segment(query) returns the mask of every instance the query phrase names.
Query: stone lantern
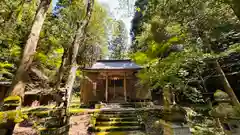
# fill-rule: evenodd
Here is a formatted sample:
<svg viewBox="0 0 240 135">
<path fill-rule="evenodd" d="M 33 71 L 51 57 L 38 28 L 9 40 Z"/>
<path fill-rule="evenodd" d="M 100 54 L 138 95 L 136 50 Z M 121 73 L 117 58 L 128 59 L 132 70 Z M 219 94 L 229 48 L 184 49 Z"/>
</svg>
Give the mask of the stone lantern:
<svg viewBox="0 0 240 135">
<path fill-rule="evenodd" d="M 231 104 L 231 100 L 227 93 L 224 92 L 220 90 L 217 90 L 214 94 L 215 105 L 214 105 L 212 109 L 209 113 L 209 114 L 217 119 L 220 127 L 222 128 L 225 133 L 225 134 L 232 135 L 239 135 L 240 133 L 240 118 L 237 114 L 236 107 L 235 107 Z"/>
<path fill-rule="evenodd" d="M 170 87 L 165 87 L 163 90 L 164 103 L 164 107 L 162 120 L 161 123 L 163 126 L 163 135 L 191 135 L 190 129 L 188 125 L 186 123 L 186 112 L 182 107 L 177 105 L 172 102 L 172 95 L 170 89 Z"/>
</svg>

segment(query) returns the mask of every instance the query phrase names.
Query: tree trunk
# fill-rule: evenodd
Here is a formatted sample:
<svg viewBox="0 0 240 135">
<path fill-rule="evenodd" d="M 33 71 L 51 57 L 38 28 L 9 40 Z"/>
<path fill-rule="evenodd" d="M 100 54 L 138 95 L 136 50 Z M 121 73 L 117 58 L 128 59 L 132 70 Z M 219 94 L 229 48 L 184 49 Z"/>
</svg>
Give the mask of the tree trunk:
<svg viewBox="0 0 240 135">
<path fill-rule="evenodd" d="M 62 59 L 61 64 L 59 70 L 57 74 L 56 80 L 57 80 L 55 84 L 55 90 L 57 91 L 60 87 L 62 81 L 65 71 L 65 67 L 67 63 L 68 57 L 68 48 L 64 48 L 64 52 L 62 56 Z"/>
<path fill-rule="evenodd" d="M 215 63 L 217 73 L 222 77 L 221 79 L 225 90 L 231 99 L 232 100 L 232 104 L 238 106 L 239 106 L 239 102 L 230 84 L 229 83 L 228 79 L 226 78 L 225 74 L 220 65 L 218 61 L 219 60 L 214 60 L 214 65 Z M 200 37 L 204 42 L 207 46 L 206 46 L 208 50 L 206 51 L 213 53 L 213 51 L 211 47 L 211 45 L 207 39 L 205 35 L 200 35 Z"/>
<path fill-rule="evenodd" d="M 77 56 L 80 44 L 84 41 L 84 36 L 86 32 L 86 29 L 89 23 L 92 13 L 94 2 L 94 0 L 88 0 L 87 9 L 86 15 L 83 21 L 79 24 L 78 25 L 77 32 L 74 38 L 74 40 L 71 47 L 70 46 L 69 55 L 69 60 L 70 62 L 68 74 L 67 81 L 65 85 L 65 88 L 67 92 L 67 107 L 68 107 L 70 103 L 72 90 L 73 86 L 76 76 L 76 72 L 78 68 L 77 61 Z"/>
<path fill-rule="evenodd" d="M 216 65 L 216 69 L 218 73 L 219 73 L 222 80 L 223 85 L 225 90 L 229 96 L 232 101 L 233 105 L 238 106 L 239 106 L 239 102 L 234 92 L 227 79 L 224 72 L 223 71 L 218 61 L 216 59 L 215 63 Z"/>
<path fill-rule="evenodd" d="M 240 1 L 238 0 L 231 0 L 231 4 L 230 2 L 231 7 L 233 10 L 235 14 L 238 18 L 240 21 Z"/>
<path fill-rule="evenodd" d="M 36 13 L 30 33 L 24 49 L 24 50 L 20 64 L 18 68 L 15 76 L 13 80 L 11 88 L 10 88 L 5 96 L 13 95 L 17 95 L 22 97 L 23 99 L 24 95 L 25 84 L 27 80 L 27 71 L 32 63 L 35 52 L 39 38 L 39 35 L 44 22 L 45 18 L 46 15 L 51 2 L 51 0 L 41 0 L 41 1 L 36 12 Z"/>
</svg>

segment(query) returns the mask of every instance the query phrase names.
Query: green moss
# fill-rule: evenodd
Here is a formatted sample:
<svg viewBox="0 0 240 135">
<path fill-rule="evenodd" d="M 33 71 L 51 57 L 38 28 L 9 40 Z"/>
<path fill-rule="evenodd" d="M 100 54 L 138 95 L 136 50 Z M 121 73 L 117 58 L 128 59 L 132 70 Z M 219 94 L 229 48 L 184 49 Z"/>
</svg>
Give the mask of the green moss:
<svg viewBox="0 0 240 135">
<path fill-rule="evenodd" d="M 81 106 L 78 104 L 74 104 L 76 103 L 72 104 L 71 103 L 70 108 L 79 108 Z"/>
<path fill-rule="evenodd" d="M 23 120 L 28 118 L 29 117 L 25 114 L 24 114 L 19 110 L 14 110 L 12 111 L 8 111 L 0 112 L 0 123 L 4 123 L 8 121 L 9 120 L 16 122 L 14 123 L 19 123 L 23 121 Z"/>
<path fill-rule="evenodd" d="M 31 115 L 39 117 L 48 117 L 49 116 L 49 112 L 51 111 L 38 111 L 31 113 Z"/>
<path fill-rule="evenodd" d="M 95 104 L 95 109 L 99 109 L 103 107 L 101 104 Z"/>
<path fill-rule="evenodd" d="M 98 132 L 100 133 L 96 133 L 96 135 L 127 135 L 127 133 L 125 132 Z"/>
<path fill-rule="evenodd" d="M 27 113 L 29 115 L 40 117 L 45 117 L 49 116 L 51 111 L 54 111 L 50 108 L 43 108 L 27 109 L 25 107 L 24 112 Z M 72 114 L 76 114 L 86 112 L 88 112 L 88 109 L 76 108 L 69 108 L 69 112 L 72 116 Z"/>
<path fill-rule="evenodd" d="M 38 131 L 43 131 L 48 130 L 49 131 L 59 129 L 57 128 L 48 128 L 44 127 L 40 127 L 39 126 Z"/>
<path fill-rule="evenodd" d="M 87 112 L 86 109 L 74 108 L 70 108 L 69 110 L 70 114 L 74 114 L 78 113 Z"/>
<path fill-rule="evenodd" d="M 96 130 L 103 131 L 112 130 L 122 128 L 120 129 L 124 129 L 135 128 L 139 126 L 130 126 L 132 127 L 126 126 L 99 126 L 95 127 Z"/>
<path fill-rule="evenodd" d="M 99 115 L 99 112 L 97 111 L 91 114 L 90 124 L 91 123 L 93 125 L 97 124 L 96 123 L 96 119 Z"/>
<path fill-rule="evenodd" d="M 28 112 L 29 117 L 30 116 L 34 116 L 42 118 L 44 117 L 48 117 L 50 112 L 51 111 L 47 110 L 45 111 L 34 111 Z"/>
<path fill-rule="evenodd" d="M 216 90 L 216 92 L 214 94 L 214 98 L 221 99 L 229 99 L 229 97 L 227 93 L 221 90 Z"/>
<path fill-rule="evenodd" d="M 108 125 L 107 124 L 109 125 L 120 124 L 126 124 L 139 123 L 138 121 L 108 121 L 106 122 L 98 122 L 98 124 Z"/>
<path fill-rule="evenodd" d="M 21 103 L 21 97 L 19 96 L 8 96 L 8 97 L 4 99 L 4 103 L 7 102 L 13 101 L 17 101 Z"/>
</svg>

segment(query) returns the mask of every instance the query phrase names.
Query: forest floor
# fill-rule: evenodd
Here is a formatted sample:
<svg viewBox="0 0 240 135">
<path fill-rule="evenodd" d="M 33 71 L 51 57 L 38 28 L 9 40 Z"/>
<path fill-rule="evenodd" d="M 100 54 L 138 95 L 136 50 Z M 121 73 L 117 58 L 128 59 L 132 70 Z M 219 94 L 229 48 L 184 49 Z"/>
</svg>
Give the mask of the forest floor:
<svg viewBox="0 0 240 135">
<path fill-rule="evenodd" d="M 70 128 L 69 135 L 145 135 L 145 133 L 143 132 L 138 131 L 122 132 L 103 132 L 94 134 L 89 134 L 87 130 L 89 126 L 90 119 L 90 115 L 86 113 L 87 114 L 82 114 L 71 116 L 70 121 Z M 18 123 L 15 128 L 14 133 L 13 135 L 37 135 L 36 131 L 31 127 L 20 127 Z"/>
<path fill-rule="evenodd" d="M 92 133 L 93 134 L 88 133 L 88 128 L 90 125 L 90 114 L 95 111 L 99 111 L 96 109 L 85 109 L 77 107 L 78 106 L 80 106 L 79 99 L 80 98 L 73 98 L 72 102 L 71 100 L 70 110 L 69 110 L 71 114 L 70 121 L 70 128 L 69 135 L 144 135 L 146 134 L 140 131 L 121 132 L 110 132 Z M 24 127 L 19 124 L 18 123 L 15 127 L 13 135 L 37 135 L 36 130 L 31 126 Z M 52 108 L 49 106 L 42 106 L 46 108 Z M 23 108 L 26 110 L 30 109 L 32 108 Z"/>
<path fill-rule="evenodd" d="M 69 135 L 88 135 L 87 130 L 90 123 L 90 113 L 96 110 L 94 109 L 84 109 L 76 107 L 76 106 L 80 106 L 79 98 L 73 97 L 72 101 L 70 106 L 73 106 L 69 110 L 72 116 L 70 118 L 70 128 Z M 25 127 L 21 126 L 21 124 L 17 124 L 15 127 L 13 135 L 37 135 L 36 130 L 31 126 Z M 51 106 L 42 106 L 46 108 L 51 108 Z M 32 108 L 23 108 L 23 110 L 27 110 Z"/>
<path fill-rule="evenodd" d="M 83 113 L 84 114 L 80 114 L 72 116 L 71 115 L 70 122 L 70 128 L 69 135 L 88 135 L 87 130 L 89 125 L 90 119 L 90 115 L 86 113 L 85 114 Z M 15 128 L 14 133 L 13 135 L 37 135 L 35 130 L 30 126 L 31 127 L 22 127 L 18 125 L 20 124 L 17 124 Z"/>
</svg>

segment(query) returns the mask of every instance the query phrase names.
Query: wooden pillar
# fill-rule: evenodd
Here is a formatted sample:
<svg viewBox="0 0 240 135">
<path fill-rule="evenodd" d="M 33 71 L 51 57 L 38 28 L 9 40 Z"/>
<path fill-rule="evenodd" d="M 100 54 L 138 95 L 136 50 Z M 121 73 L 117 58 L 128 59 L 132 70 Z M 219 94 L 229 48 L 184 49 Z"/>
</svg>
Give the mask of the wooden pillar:
<svg viewBox="0 0 240 135">
<path fill-rule="evenodd" d="M 115 80 L 113 81 L 114 83 L 114 96 L 112 97 L 116 98 L 116 91 L 115 84 Z"/>
<path fill-rule="evenodd" d="M 80 103 L 85 103 L 85 84 L 86 86 L 85 81 L 85 72 L 83 72 L 83 78 L 81 79 L 80 88 Z"/>
<path fill-rule="evenodd" d="M 127 96 L 126 83 L 126 71 L 124 74 L 124 96 L 126 103 L 127 101 Z"/>
<path fill-rule="evenodd" d="M 105 97 L 106 102 L 108 102 L 108 74 L 106 72 L 106 84 Z"/>
</svg>

